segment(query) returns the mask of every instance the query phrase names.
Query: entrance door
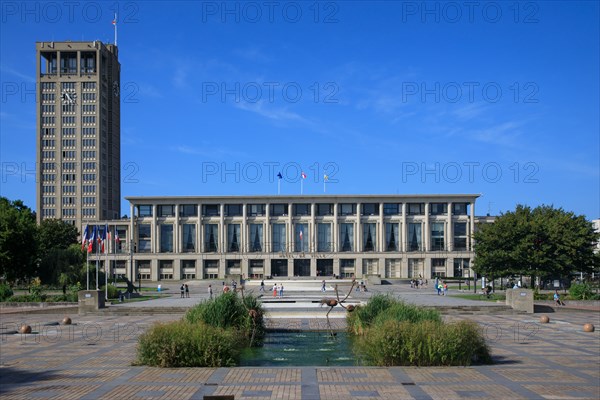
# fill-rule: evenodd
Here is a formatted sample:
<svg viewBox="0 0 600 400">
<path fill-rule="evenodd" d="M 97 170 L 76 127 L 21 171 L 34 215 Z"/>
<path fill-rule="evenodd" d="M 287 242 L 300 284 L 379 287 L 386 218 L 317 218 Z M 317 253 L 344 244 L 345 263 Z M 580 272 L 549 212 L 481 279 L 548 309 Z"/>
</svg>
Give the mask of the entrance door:
<svg viewBox="0 0 600 400">
<path fill-rule="evenodd" d="M 273 277 L 287 277 L 288 275 L 288 260 L 271 260 L 271 273 Z"/>
<path fill-rule="evenodd" d="M 310 260 L 306 259 L 295 259 L 294 262 L 294 276 L 310 276 Z"/>
</svg>

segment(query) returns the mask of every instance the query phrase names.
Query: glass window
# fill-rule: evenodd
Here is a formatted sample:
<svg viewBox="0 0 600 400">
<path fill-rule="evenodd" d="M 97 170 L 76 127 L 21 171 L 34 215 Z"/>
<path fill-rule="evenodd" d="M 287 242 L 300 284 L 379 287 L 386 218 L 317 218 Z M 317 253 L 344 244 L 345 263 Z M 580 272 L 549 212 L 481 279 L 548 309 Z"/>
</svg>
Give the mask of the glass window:
<svg viewBox="0 0 600 400">
<path fill-rule="evenodd" d="M 282 252 L 286 251 L 286 224 L 272 224 L 272 242 L 273 246 L 272 248 L 272 252 Z"/>
<path fill-rule="evenodd" d="M 399 245 L 400 241 L 399 232 L 399 223 L 385 223 L 385 235 L 386 233 L 385 242 L 385 251 L 399 251 Z"/>
<path fill-rule="evenodd" d="M 309 204 L 294 204 L 294 216 L 307 216 L 311 215 L 311 205 Z"/>
<path fill-rule="evenodd" d="M 447 203 L 431 203 L 430 206 L 430 215 L 442 215 L 447 214 Z"/>
<path fill-rule="evenodd" d="M 175 215 L 175 206 L 173 205 L 158 205 L 157 210 L 158 217 L 170 217 Z"/>
<path fill-rule="evenodd" d="M 196 224 L 182 224 L 182 248 L 183 252 L 195 252 L 196 248 Z"/>
<path fill-rule="evenodd" d="M 160 253 L 169 252 L 173 252 L 173 224 L 160 224 Z"/>
<path fill-rule="evenodd" d="M 225 205 L 225 215 L 228 216 L 242 216 L 243 212 L 242 205 L 240 204 L 229 204 Z"/>
<path fill-rule="evenodd" d="M 401 212 L 401 208 L 399 203 L 384 203 L 383 209 L 384 213 L 384 215 L 399 215 Z"/>
<path fill-rule="evenodd" d="M 444 235 L 444 223 L 431 223 L 431 251 L 440 251 L 444 250 L 444 242 L 445 244 Z"/>
<path fill-rule="evenodd" d="M 331 224 L 325 223 L 319 223 L 317 226 L 317 251 L 322 252 L 327 252 L 331 251 L 332 247 L 331 239 Z"/>
<path fill-rule="evenodd" d="M 408 251 L 422 251 L 422 230 L 421 223 L 408 223 Z"/>
<path fill-rule="evenodd" d="M 408 215 L 424 215 L 424 203 L 408 203 Z"/>
<path fill-rule="evenodd" d="M 366 203 L 362 204 L 362 215 L 379 215 L 379 204 L 377 203 Z"/>
<path fill-rule="evenodd" d="M 240 233 L 240 224 L 227 224 L 227 234 L 228 252 L 240 252 L 240 244 L 241 240 Z"/>
<path fill-rule="evenodd" d="M 340 251 L 345 252 L 350 252 L 354 251 L 354 225 L 351 223 L 341 223 L 340 226 Z"/>
<path fill-rule="evenodd" d="M 137 252 L 151 252 L 151 225 L 147 224 L 139 224 L 138 227 L 138 245 Z"/>
<path fill-rule="evenodd" d="M 347 216 L 356 215 L 356 204 L 350 203 L 346 203 L 342 204 L 339 204 L 339 215 L 342 216 Z"/>
<path fill-rule="evenodd" d="M 375 251 L 377 246 L 376 245 L 376 223 L 366 223 L 362 224 L 363 230 L 363 251 Z"/>
<path fill-rule="evenodd" d="M 153 208 L 152 205 L 139 205 L 137 206 L 138 210 L 138 216 L 141 217 L 151 217 L 152 215 Z"/>
<path fill-rule="evenodd" d="M 467 250 L 467 224 L 462 222 L 454 222 L 454 250 L 456 251 Z"/>
<path fill-rule="evenodd" d="M 294 226 L 295 252 L 309 252 L 309 237 L 308 224 L 295 224 Z"/>
<path fill-rule="evenodd" d="M 217 204 L 207 204 L 203 205 L 203 216 L 209 217 L 214 216 L 220 216 L 220 206 Z"/>
<path fill-rule="evenodd" d="M 263 224 L 250 224 L 250 252 L 263 252 Z"/>
<path fill-rule="evenodd" d="M 284 216 L 288 215 L 288 205 L 286 204 L 272 204 L 271 207 L 271 216 Z"/>
<path fill-rule="evenodd" d="M 207 252 L 218 252 L 218 224 L 205 224 L 204 251 Z"/>
<path fill-rule="evenodd" d="M 468 203 L 453 203 L 452 205 L 453 215 L 468 215 Z"/>
<path fill-rule="evenodd" d="M 192 217 L 197 216 L 197 206 L 193 204 L 184 204 L 179 206 L 179 215 L 182 217 Z"/>
<path fill-rule="evenodd" d="M 454 261 L 454 276 L 457 277 L 464 277 L 464 276 L 468 277 L 469 275 L 469 264 L 470 260 L 467 258 L 468 259 L 462 258 L 455 258 Z"/>
<path fill-rule="evenodd" d="M 316 215 L 319 216 L 326 216 L 333 215 L 333 204 L 327 203 L 323 203 L 325 204 L 316 204 Z"/>
<path fill-rule="evenodd" d="M 247 207 L 247 215 L 250 216 L 264 216 L 265 214 L 265 204 L 248 204 Z"/>
</svg>

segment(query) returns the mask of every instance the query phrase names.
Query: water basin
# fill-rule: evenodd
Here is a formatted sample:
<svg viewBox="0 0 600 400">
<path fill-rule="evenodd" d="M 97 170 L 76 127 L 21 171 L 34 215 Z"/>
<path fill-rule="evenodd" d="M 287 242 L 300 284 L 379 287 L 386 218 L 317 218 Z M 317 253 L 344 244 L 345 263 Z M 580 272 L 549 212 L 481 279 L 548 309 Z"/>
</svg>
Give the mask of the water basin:
<svg viewBox="0 0 600 400">
<path fill-rule="evenodd" d="M 270 331 L 266 334 L 263 347 L 247 349 L 242 353 L 240 366 L 352 366 L 359 365 L 351 350 L 351 338 L 344 332 L 338 332 L 332 337 L 331 333 L 324 331 Z"/>
</svg>

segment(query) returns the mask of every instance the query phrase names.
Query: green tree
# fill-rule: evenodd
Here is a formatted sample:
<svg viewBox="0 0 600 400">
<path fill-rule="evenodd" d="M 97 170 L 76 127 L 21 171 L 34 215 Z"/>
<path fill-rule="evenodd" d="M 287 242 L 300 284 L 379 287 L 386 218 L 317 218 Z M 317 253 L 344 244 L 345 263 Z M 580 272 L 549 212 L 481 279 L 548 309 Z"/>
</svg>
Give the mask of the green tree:
<svg viewBox="0 0 600 400">
<path fill-rule="evenodd" d="M 20 200 L 11 201 L 4 197 L 0 197 L 0 276 L 9 281 L 28 278 L 34 275 L 36 267 L 36 256 L 37 252 L 36 243 L 36 234 L 37 230 L 35 214 Z"/>
<path fill-rule="evenodd" d="M 38 228 L 37 238 L 38 246 L 38 258 L 39 262 L 38 275 L 44 284 L 65 284 L 77 282 L 77 272 L 81 267 L 83 260 L 83 253 L 80 246 L 77 242 L 77 238 L 78 232 L 76 227 L 57 219 L 46 219 L 41 222 Z"/>
<path fill-rule="evenodd" d="M 483 224 L 475 234 L 475 256 L 473 268 L 477 273 L 492 277 L 498 277 L 516 274 L 536 276 L 563 276 L 576 271 L 591 272 L 599 267 L 599 255 L 594 253 L 594 247 L 600 238 L 600 234 L 594 231 L 592 224 L 583 217 L 570 212 L 543 205 L 533 209 L 519 204 L 514 212 L 508 212 L 498 217 L 493 224 Z"/>
</svg>

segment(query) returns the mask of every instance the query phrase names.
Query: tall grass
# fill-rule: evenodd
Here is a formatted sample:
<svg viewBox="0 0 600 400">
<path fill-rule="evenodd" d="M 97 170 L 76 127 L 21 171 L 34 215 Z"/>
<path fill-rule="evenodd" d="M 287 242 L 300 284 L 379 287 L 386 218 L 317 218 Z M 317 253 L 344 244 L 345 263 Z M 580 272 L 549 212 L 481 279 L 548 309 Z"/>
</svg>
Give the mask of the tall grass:
<svg viewBox="0 0 600 400">
<path fill-rule="evenodd" d="M 428 310 L 409 304 L 400 301 L 387 294 L 378 294 L 371 297 L 371 298 L 366 306 L 361 306 L 356 308 L 353 313 L 349 313 L 347 317 L 347 325 L 350 332 L 356 335 L 363 335 L 370 326 L 375 325 L 381 325 L 381 323 L 389 319 L 400 321 L 405 321 L 416 322 L 424 320 L 441 321 L 441 316 L 436 310 Z"/>
<path fill-rule="evenodd" d="M 230 292 L 231 293 L 225 293 L 213 299 L 201 303 L 188 310 L 184 317 L 185 320 L 190 323 L 196 323 L 201 322 L 208 325 L 225 329 L 234 329 L 240 331 L 243 337 L 254 345 L 260 345 L 264 336 L 264 330 L 263 309 L 257 298 L 253 296 L 245 296 L 243 300 L 240 296 Z"/>
<path fill-rule="evenodd" d="M 481 363 L 491 363 L 491 356 L 488 347 L 485 343 L 480 327 L 476 323 L 469 321 L 463 321 L 447 324 L 437 321 L 429 321 L 425 320 L 417 322 L 387 320 L 377 327 L 368 330 L 368 334 L 355 341 L 355 352 L 367 363 L 378 366 L 443 366 L 470 365 L 474 362 Z"/>
<path fill-rule="evenodd" d="M 371 298 L 366 306 L 361 306 L 347 316 L 348 332 L 357 336 L 353 343 L 354 353 L 369 364 L 380 366 L 409 365 L 418 366 L 469 365 L 474 362 L 483 363 L 491 363 L 491 355 L 480 328 L 476 323 L 467 321 L 447 324 L 443 322 L 440 313 L 436 311 L 401 302 L 388 295 L 376 295 Z"/>
<path fill-rule="evenodd" d="M 198 323 L 192 324 L 186 321 L 177 321 L 172 323 L 157 324 L 153 326 L 139 337 L 138 342 L 136 364 L 163 367 L 224 367 L 238 365 L 240 352 L 238 332 Z"/>
</svg>

